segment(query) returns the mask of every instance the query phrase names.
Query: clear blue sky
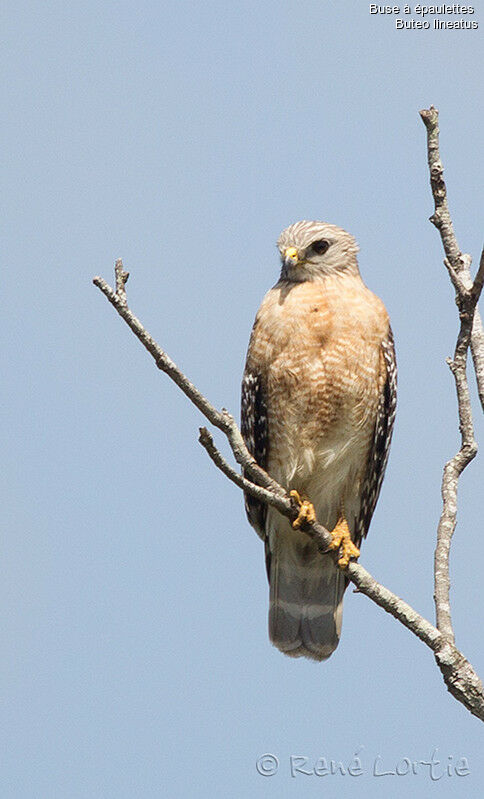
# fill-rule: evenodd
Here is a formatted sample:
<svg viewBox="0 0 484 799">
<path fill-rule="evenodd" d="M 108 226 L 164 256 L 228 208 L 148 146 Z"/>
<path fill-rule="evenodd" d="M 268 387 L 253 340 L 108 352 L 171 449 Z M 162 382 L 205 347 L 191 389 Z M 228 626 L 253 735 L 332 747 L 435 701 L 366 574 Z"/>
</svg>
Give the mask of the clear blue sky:
<svg viewBox="0 0 484 799">
<path fill-rule="evenodd" d="M 2 294 L 3 362 L 0 593 L 0 794 L 9 799 L 122 799 L 130 797 L 334 797 L 481 796 L 484 773 L 482 726 L 448 695 L 428 649 L 365 597 L 346 592 L 341 645 L 323 665 L 285 658 L 267 642 L 268 594 L 261 543 L 246 522 L 240 493 L 215 470 L 196 440 L 201 417 L 162 375 L 90 281 L 96 273 L 111 279 L 114 260 L 121 255 L 130 273 L 129 298 L 133 311 L 212 402 L 238 413 L 239 385 L 250 329 L 258 304 L 279 273 L 275 242 L 281 229 L 301 218 L 323 219 L 351 230 L 360 243 L 360 267 L 366 283 L 387 302 L 395 333 L 400 372 L 399 410 L 389 468 L 362 562 L 375 576 L 433 620 L 432 565 L 442 466 L 458 445 L 453 384 L 444 360 L 454 346 L 458 322 L 437 234 L 427 220 L 432 210 L 420 109 L 433 103 L 441 110 L 441 145 L 454 220 L 462 248 L 478 256 L 481 243 L 484 6 L 475 8 L 480 30 L 396 31 L 392 17 L 370 15 L 368 3 L 350 2 L 55 2 L 5 3 L 1 13 L 2 143 L 4 185 Z M 452 601 L 458 645 L 484 676 L 482 587 L 477 571 L 482 537 L 482 454 L 462 479 L 458 527 L 452 553 Z M 417 775 L 376 777 L 371 772 L 377 755 L 386 771 L 404 758 L 427 761 L 435 747 L 444 763 L 466 756 L 471 774 L 431 781 L 425 767 Z M 290 776 L 289 756 L 349 761 L 359 749 L 363 776 Z M 274 753 L 281 763 L 275 777 L 261 777 L 254 764 L 263 753 Z M 484 425 L 477 418 L 477 434 L 484 447 Z"/>
</svg>

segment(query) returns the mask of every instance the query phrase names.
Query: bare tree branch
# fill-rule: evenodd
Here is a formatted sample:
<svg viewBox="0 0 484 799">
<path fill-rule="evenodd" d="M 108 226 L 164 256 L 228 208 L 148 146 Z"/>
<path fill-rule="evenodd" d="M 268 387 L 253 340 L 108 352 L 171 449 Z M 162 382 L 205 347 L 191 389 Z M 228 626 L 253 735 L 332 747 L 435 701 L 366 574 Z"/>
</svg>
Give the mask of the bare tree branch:
<svg viewBox="0 0 484 799">
<path fill-rule="evenodd" d="M 246 491 L 257 499 L 270 505 L 278 509 L 282 514 L 295 519 L 298 514 L 293 502 L 282 495 L 277 494 L 250 481 L 232 467 L 228 463 L 214 444 L 213 437 L 205 427 L 200 428 L 199 442 L 204 448 L 215 465 L 233 482 L 244 491 Z M 324 545 L 324 536 L 327 532 L 330 540 L 331 538 L 328 532 L 322 527 L 323 532 L 321 544 Z"/>
<path fill-rule="evenodd" d="M 97 277 L 93 280 L 152 356 L 157 366 L 173 380 L 209 421 L 225 433 L 236 461 L 253 480 L 248 479 L 239 474 L 228 464 L 214 444 L 211 434 L 204 428 L 200 429 L 200 442 L 218 468 L 236 485 L 259 499 L 272 505 L 291 520 L 297 518 L 297 507 L 287 491 L 258 466 L 247 449 L 233 417 L 225 410 L 219 411 L 205 398 L 158 345 L 128 308 L 125 289 L 127 277 L 121 261 L 117 261 L 115 267 L 117 291 L 113 290 L 103 279 Z M 351 562 L 344 572 L 360 591 L 397 619 L 433 651 L 448 688 L 474 715 L 484 721 L 484 693 L 478 676 L 463 655 L 443 636 L 441 632 L 399 597 L 377 582 L 359 563 Z M 332 540 L 331 534 L 316 521 L 302 525 L 301 530 L 316 541 L 321 551 L 326 552 Z"/>
<path fill-rule="evenodd" d="M 434 564 L 434 594 L 437 627 L 452 644 L 455 640 L 451 618 L 450 597 L 449 557 L 452 537 L 456 527 L 458 479 L 463 471 L 477 453 L 477 445 L 474 435 L 471 404 L 466 370 L 467 352 L 470 340 L 475 309 L 482 287 L 481 274 L 483 270 L 484 258 L 483 254 L 478 275 L 471 291 L 455 283 L 457 294 L 457 303 L 460 310 L 461 324 L 453 360 L 446 360 L 454 376 L 457 394 L 459 423 L 461 435 L 461 447 L 454 457 L 445 464 L 441 488 L 443 503 L 443 507 L 438 527 Z"/>
<path fill-rule="evenodd" d="M 476 279 L 472 281 L 470 271 L 471 257 L 460 252 L 449 211 L 439 147 L 438 111 L 432 106 L 427 110 L 422 110 L 420 114 L 427 130 L 428 160 L 430 172 L 430 182 L 436 210 L 430 220 L 439 230 L 446 257 L 444 261 L 456 293 L 456 303 L 459 310 L 460 328 L 453 359 L 446 360 L 454 376 L 456 386 L 461 446 L 455 456 L 447 462 L 444 468 L 441 491 L 443 506 L 438 528 L 434 564 L 434 594 L 437 627 L 450 643 L 454 644 L 455 638 L 451 620 L 449 561 L 450 549 L 457 518 L 457 500 L 458 482 L 460 475 L 477 453 L 477 446 L 474 436 L 472 412 L 466 369 L 468 348 L 471 343 L 480 399 L 483 403 L 484 351 L 484 341 L 481 336 L 482 330 L 477 305 L 482 289 L 484 278 L 484 249 L 482 253 Z"/>
<path fill-rule="evenodd" d="M 446 265 L 449 270 L 449 265 L 455 274 L 460 277 L 464 285 L 469 289 L 472 285 L 472 279 L 470 269 L 472 259 L 470 255 L 461 253 L 454 231 L 447 200 L 447 191 L 443 176 L 443 167 L 440 155 L 439 138 L 438 110 L 432 106 L 419 112 L 427 130 L 427 148 L 431 187 L 435 205 L 435 210 L 430 220 L 439 231 L 447 261 Z M 481 406 L 484 411 L 484 331 L 479 311 L 475 310 L 471 338 L 471 348 Z"/>
<path fill-rule="evenodd" d="M 129 272 L 124 271 L 122 261 L 123 260 L 119 259 L 115 263 L 115 282 L 116 290 L 115 292 L 120 304 L 127 307 L 127 296 L 125 287 L 129 277 Z"/>
<path fill-rule="evenodd" d="M 122 259 L 118 259 L 115 265 L 116 290 L 112 289 L 101 277 L 94 277 L 93 282 L 103 293 L 115 308 L 154 359 L 158 368 L 167 374 L 209 421 L 227 436 L 235 458 L 259 484 L 280 495 L 285 494 L 284 490 L 258 466 L 255 460 L 248 451 L 233 417 L 224 409 L 218 411 L 185 376 L 171 359 L 159 346 L 128 307 L 126 296 L 125 285 L 129 273 L 123 271 Z"/>
</svg>

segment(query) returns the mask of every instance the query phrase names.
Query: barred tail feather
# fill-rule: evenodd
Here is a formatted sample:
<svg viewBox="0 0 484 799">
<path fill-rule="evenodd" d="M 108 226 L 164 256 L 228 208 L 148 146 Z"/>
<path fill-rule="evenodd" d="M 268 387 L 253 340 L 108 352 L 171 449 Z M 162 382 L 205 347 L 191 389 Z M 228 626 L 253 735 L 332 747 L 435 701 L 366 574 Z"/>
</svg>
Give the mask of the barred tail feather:
<svg viewBox="0 0 484 799">
<path fill-rule="evenodd" d="M 269 633 L 272 643 L 285 654 L 292 657 L 305 657 L 320 661 L 328 658 L 338 645 L 341 631 L 343 595 L 348 582 L 330 555 L 321 555 L 314 543 L 302 538 L 301 534 L 289 534 L 285 533 L 272 537 L 269 572 L 270 592 Z"/>
</svg>

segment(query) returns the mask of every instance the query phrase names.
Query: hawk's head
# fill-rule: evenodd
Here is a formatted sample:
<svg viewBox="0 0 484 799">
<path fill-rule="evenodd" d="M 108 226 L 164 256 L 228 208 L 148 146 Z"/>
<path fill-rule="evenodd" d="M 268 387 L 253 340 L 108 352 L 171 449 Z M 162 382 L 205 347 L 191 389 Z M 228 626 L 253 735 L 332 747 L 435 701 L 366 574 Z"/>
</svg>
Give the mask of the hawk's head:
<svg viewBox="0 0 484 799">
<path fill-rule="evenodd" d="M 358 246 L 353 236 L 337 226 L 321 221 L 308 221 L 304 220 L 293 224 L 282 232 L 277 243 L 281 255 L 282 263 L 281 278 L 296 282 L 300 282 L 317 279 L 331 274 L 347 272 L 358 275 L 358 267 L 356 257 Z"/>
</svg>

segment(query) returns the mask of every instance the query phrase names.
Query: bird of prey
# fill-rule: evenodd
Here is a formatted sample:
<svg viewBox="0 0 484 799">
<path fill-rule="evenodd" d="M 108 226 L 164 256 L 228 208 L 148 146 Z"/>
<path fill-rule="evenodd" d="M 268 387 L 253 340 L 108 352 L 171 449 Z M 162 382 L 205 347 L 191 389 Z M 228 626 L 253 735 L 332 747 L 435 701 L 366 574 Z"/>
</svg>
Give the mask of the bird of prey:
<svg viewBox="0 0 484 799">
<path fill-rule="evenodd" d="M 337 226 L 322 221 L 300 221 L 283 230 L 278 241 L 282 267 L 279 280 L 262 301 L 252 330 L 242 385 L 242 435 L 255 461 L 293 495 L 300 512 L 293 524 L 274 509 L 246 494 L 246 510 L 250 522 L 265 543 L 267 572 L 270 586 L 269 635 L 273 644 L 287 656 L 326 660 L 339 644 L 343 595 L 349 581 L 344 572 L 351 557 L 357 557 L 362 539 L 366 536 L 380 491 L 386 466 L 396 409 L 396 364 L 392 332 L 384 304 L 362 282 L 357 262 L 358 245 L 352 235 Z M 299 528 L 316 517 L 333 535 L 332 551 L 322 554 L 315 543 Z"/>
</svg>

